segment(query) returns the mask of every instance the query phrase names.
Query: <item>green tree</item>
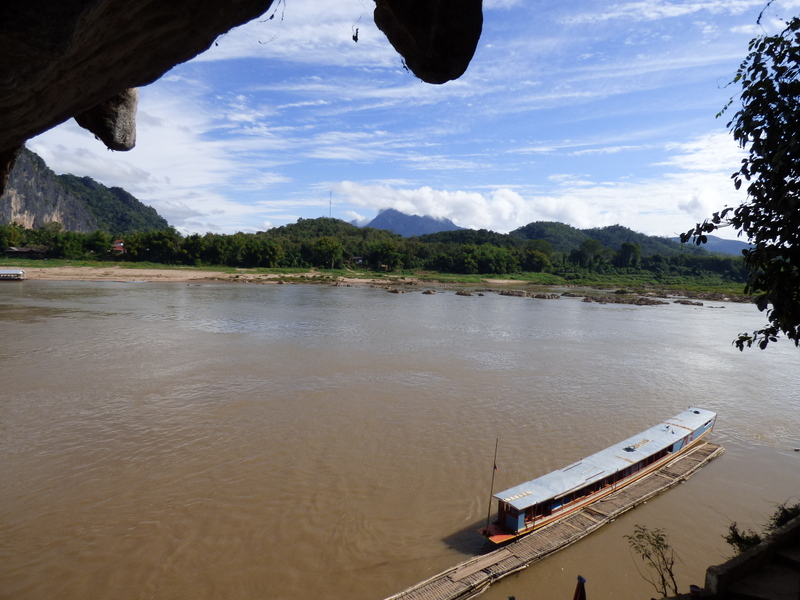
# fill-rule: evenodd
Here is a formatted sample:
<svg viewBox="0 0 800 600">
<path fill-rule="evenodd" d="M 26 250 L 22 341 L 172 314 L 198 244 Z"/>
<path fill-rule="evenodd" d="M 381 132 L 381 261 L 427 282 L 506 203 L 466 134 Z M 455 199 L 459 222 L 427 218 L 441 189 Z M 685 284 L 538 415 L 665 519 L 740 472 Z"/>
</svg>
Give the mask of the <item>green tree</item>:
<svg viewBox="0 0 800 600">
<path fill-rule="evenodd" d="M 68 231 L 54 234 L 50 241 L 49 250 L 49 254 L 55 258 L 74 259 L 81 258 L 84 253 L 84 241 L 85 235 Z"/>
<path fill-rule="evenodd" d="M 276 240 L 255 235 L 249 237 L 247 246 L 246 259 L 255 266 L 269 268 L 275 268 L 280 264 L 284 256 L 283 248 Z"/>
<path fill-rule="evenodd" d="M 126 256 L 128 260 L 139 261 L 146 261 L 159 263 L 172 264 L 178 262 L 182 240 L 182 235 L 173 228 L 170 227 L 162 230 L 136 233 L 126 236 L 124 240 L 127 251 Z"/>
<path fill-rule="evenodd" d="M 748 199 L 738 207 L 727 207 L 680 236 L 683 242 L 693 238 L 698 245 L 707 241 L 706 234 L 725 226 L 732 226 L 752 244 L 752 248 L 743 252 L 748 277 L 744 292 L 756 294 L 756 306 L 767 315 L 768 325 L 751 333 L 742 333 L 734 343 L 741 350 L 756 344 L 762 349 L 783 334 L 800 347 L 800 135 L 796 126 L 800 119 L 800 17 L 792 18 L 780 34 L 758 36 L 750 42 L 749 53 L 739 68 L 732 83 L 742 84 L 741 107 L 727 125 L 735 140 L 749 153 L 732 177 L 737 190 L 744 184 Z M 732 100 L 720 114 L 732 104 Z"/>
<path fill-rule="evenodd" d="M 524 271 L 535 272 L 542 272 L 549 268 L 551 265 L 549 258 L 543 252 L 533 249 L 527 248 L 523 250 L 520 262 L 521 266 Z"/>
<path fill-rule="evenodd" d="M 581 251 L 587 262 L 587 266 L 591 266 L 595 265 L 603 254 L 604 248 L 602 242 L 592 238 L 590 238 L 583 241 L 581 245 Z"/>
<path fill-rule="evenodd" d="M 49 248 L 53 245 L 55 239 L 63 230 L 63 226 L 61 223 L 53 221 L 54 222 L 48 222 L 35 230 L 27 230 L 27 244 L 34 245 L 45 246 Z"/>
<path fill-rule="evenodd" d="M 621 245 L 620 251 L 615 255 L 615 265 L 622 268 L 632 267 L 633 268 L 639 268 L 641 261 L 641 248 L 638 244 L 626 242 Z"/>
<path fill-rule="evenodd" d="M 312 263 L 316 266 L 328 269 L 341 268 L 343 256 L 343 248 L 342 244 L 337 238 L 330 236 L 325 236 L 316 239 L 312 244 Z"/>
<path fill-rule="evenodd" d="M 10 246 L 20 246 L 19 241 L 24 230 L 15 224 L 5 225 L 0 224 L 0 251 L 5 251 L 6 248 Z"/>
<path fill-rule="evenodd" d="M 198 234 L 193 234 L 186 237 L 183 241 L 181 248 L 181 259 L 184 264 L 191 265 L 198 265 L 202 264 L 203 257 L 207 247 L 207 238 L 203 237 Z"/>
<path fill-rule="evenodd" d="M 677 584 L 674 572 L 674 566 L 676 558 L 675 552 L 668 542 L 668 538 L 662 529 L 649 530 L 646 526 L 635 525 L 634 534 L 630 536 L 624 536 L 633 550 L 637 553 L 648 568 L 653 572 L 655 576 L 650 576 L 640 573 L 644 579 L 650 583 L 662 597 L 673 596 L 677 595 Z"/>
<path fill-rule="evenodd" d="M 589 268 L 593 267 L 602 262 L 605 248 L 601 242 L 595 239 L 588 238 L 581 243 L 580 247 L 572 250 L 569 256 L 569 261 L 574 264 L 582 267 Z"/>
<path fill-rule="evenodd" d="M 734 521 L 729 526 L 728 534 L 723 536 L 727 543 L 733 546 L 737 553 L 742 553 L 754 547 L 763 541 L 764 537 L 769 535 L 779 528 L 800 516 L 800 503 L 787 506 L 788 502 L 776 506 L 776 510 L 770 518 L 768 523 L 764 528 L 764 532 L 760 534 L 749 529 L 745 530 L 739 529 L 738 523 Z"/>
<path fill-rule="evenodd" d="M 110 251 L 112 240 L 111 235 L 101 230 L 96 230 L 85 237 L 83 242 L 84 250 L 89 253 L 96 255 L 101 255 L 108 254 Z"/>
<path fill-rule="evenodd" d="M 385 268 L 392 271 L 399 267 L 403 262 L 403 256 L 399 251 L 398 245 L 394 241 L 388 240 L 372 243 L 367 254 L 367 259 L 371 267 L 375 270 L 381 270 Z"/>
</svg>

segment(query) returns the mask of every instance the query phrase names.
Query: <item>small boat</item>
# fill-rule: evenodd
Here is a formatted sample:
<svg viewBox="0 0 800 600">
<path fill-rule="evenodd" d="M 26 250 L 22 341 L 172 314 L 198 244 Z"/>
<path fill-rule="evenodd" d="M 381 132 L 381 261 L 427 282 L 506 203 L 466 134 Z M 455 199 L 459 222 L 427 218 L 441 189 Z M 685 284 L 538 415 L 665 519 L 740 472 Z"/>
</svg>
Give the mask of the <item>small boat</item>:
<svg viewBox="0 0 800 600">
<path fill-rule="evenodd" d="M 0 272 L 0 280 L 13 280 L 17 281 L 26 279 L 26 272 L 21 269 L 2 269 Z"/>
<path fill-rule="evenodd" d="M 498 501 L 497 520 L 478 532 L 496 544 L 507 542 L 566 516 L 639 479 L 670 461 L 696 444 L 713 429 L 717 414 L 697 407 L 689 409 L 637 435 L 559 470 L 493 495 Z"/>
</svg>

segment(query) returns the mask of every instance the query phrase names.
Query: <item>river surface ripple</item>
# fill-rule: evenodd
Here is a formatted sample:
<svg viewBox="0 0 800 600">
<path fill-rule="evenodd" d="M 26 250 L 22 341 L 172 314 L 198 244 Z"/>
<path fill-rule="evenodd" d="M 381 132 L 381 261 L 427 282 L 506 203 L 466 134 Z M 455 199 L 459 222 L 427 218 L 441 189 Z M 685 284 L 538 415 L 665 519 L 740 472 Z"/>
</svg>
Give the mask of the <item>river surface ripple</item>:
<svg viewBox="0 0 800 600">
<path fill-rule="evenodd" d="M 721 536 L 732 519 L 747 527 L 761 525 L 776 503 L 800 500 L 800 403 L 798 351 L 788 342 L 742 353 L 730 345 L 738 333 L 759 327 L 765 319 L 753 306 L 711 302 L 702 307 L 596 305 L 573 299 L 541 300 L 497 296 L 394 294 L 366 287 L 269 286 L 30 281 L 0 284 L 0 599 L 316 599 L 380 600 L 479 552 L 483 541 L 472 531 L 485 522 L 495 439 L 500 438 L 496 491 L 557 469 L 647 428 L 693 404 L 720 413 L 711 439 L 728 451 L 686 483 L 641 506 L 581 542 L 490 588 L 485 599 L 570 597 L 578 573 L 585 576 L 590 598 L 648 599 L 654 592 L 642 578 L 623 538 L 637 524 L 664 528 L 682 560 L 677 567 L 681 587 L 703 582 L 705 568 L 731 555 Z"/>
</svg>

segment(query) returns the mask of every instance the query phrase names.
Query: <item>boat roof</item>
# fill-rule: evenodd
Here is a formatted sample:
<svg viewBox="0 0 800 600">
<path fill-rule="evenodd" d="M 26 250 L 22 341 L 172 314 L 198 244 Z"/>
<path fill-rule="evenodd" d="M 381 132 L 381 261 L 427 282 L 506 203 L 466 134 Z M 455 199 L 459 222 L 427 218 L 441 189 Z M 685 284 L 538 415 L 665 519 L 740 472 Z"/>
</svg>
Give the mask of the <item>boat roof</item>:
<svg viewBox="0 0 800 600">
<path fill-rule="evenodd" d="M 0 274 L 8 275 L 15 274 L 25 274 L 25 271 L 21 269 L 0 269 Z"/>
<path fill-rule="evenodd" d="M 671 445 L 716 417 L 716 413 L 698 408 L 691 408 L 651 428 L 595 454 L 583 459 L 564 468 L 498 493 L 493 496 L 519 510 L 524 509 L 549 499 L 554 498 L 604 478 L 613 473 L 622 470 Z"/>
</svg>

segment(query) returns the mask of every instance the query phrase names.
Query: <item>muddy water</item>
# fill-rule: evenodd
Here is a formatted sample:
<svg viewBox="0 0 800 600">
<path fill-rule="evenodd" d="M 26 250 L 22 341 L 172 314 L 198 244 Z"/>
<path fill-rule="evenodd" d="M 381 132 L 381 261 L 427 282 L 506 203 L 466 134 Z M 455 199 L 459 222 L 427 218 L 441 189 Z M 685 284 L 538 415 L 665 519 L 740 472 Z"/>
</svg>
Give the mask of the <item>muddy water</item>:
<svg viewBox="0 0 800 600">
<path fill-rule="evenodd" d="M 721 536 L 732 519 L 749 526 L 763 522 L 775 503 L 800 499 L 800 368 L 800 353 L 785 342 L 765 352 L 738 352 L 729 344 L 738 332 L 757 327 L 763 320 L 753 307 L 738 305 L 632 307 L 488 296 L 392 294 L 369 288 L 61 282 L 28 281 L 0 287 L 0 598 L 329 599 L 380 600 L 479 551 L 483 541 L 471 532 L 485 521 L 495 438 L 500 437 L 496 489 L 502 489 L 572 462 L 695 404 L 721 414 L 711 440 L 726 446 L 726 453 L 691 479 L 570 548 L 489 589 L 486 599 L 570 597 L 578 572 L 587 578 L 591 598 L 649 598 L 654 592 L 639 574 L 624 539 L 636 523 L 666 529 L 682 560 L 677 569 L 681 586 L 702 582 L 704 569 L 730 555 Z"/>
</svg>

